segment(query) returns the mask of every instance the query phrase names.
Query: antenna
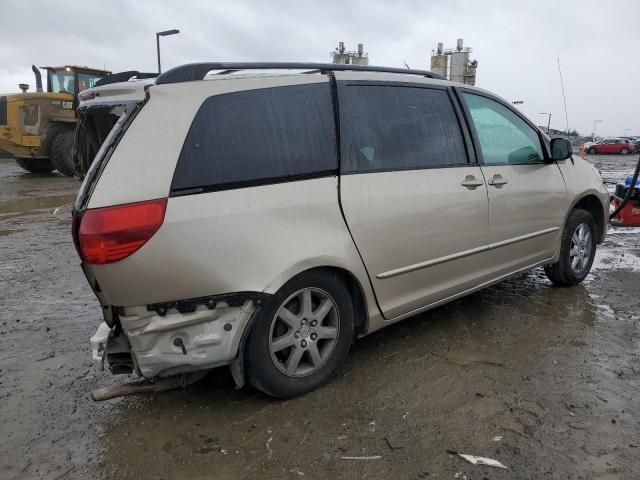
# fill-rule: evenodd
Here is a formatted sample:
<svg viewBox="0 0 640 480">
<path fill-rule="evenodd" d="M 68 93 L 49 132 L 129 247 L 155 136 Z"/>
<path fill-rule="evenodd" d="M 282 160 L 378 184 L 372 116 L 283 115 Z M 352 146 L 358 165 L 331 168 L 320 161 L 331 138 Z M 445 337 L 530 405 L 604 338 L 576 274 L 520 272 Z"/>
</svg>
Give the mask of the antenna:
<svg viewBox="0 0 640 480">
<path fill-rule="evenodd" d="M 563 79 L 561 70 L 560 61 L 559 57 L 557 57 L 557 60 L 560 78 L 562 93 L 563 97 L 564 107 L 566 126 L 566 134 L 569 135 L 568 115 L 567 112 L 566 99 L 564 87 L 563 83 Z"/>
</svg>

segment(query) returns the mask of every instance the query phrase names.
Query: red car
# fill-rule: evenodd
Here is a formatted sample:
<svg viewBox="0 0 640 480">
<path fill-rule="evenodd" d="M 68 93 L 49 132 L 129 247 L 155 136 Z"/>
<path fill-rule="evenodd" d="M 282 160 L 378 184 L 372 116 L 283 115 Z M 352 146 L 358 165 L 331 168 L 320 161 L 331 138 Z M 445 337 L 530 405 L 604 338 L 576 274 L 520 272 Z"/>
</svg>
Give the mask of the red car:
<svg viewBox="0 0 640 480">
<path fill-rule="evenodd" d="M 590 145 L 587 149 L 587 154 L 619 154 L 626 155 L 635 151 L 635 145 L 626 139 L 616 138 L 607 138 Z"/>
</svg>

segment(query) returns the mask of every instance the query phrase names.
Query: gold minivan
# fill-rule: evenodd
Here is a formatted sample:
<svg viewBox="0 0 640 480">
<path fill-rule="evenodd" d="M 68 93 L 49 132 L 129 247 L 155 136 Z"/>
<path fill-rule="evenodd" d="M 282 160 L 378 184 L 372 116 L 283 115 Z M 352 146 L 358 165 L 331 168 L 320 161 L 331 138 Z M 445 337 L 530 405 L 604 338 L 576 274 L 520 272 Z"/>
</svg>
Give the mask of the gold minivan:
<svg viewBox="0 0 640 480">
<path fill-rule="evenodd" d="M 206 63 L 179 66 L 153 79 L 109 84 L 91 90 L 79 107 L 80 127 L 91 125 L 103 140 L 75 202 L 73 236 L 87 278 L 103 308 L 104 319 L 92 341 L 94 359 L 115 373 L 134 373 L 149 379 L 185 375 L 229 364 L 237 385 L 248 383 L 272 396 L 289 397 L 310 392 L 329 380 L 344 362 L 353 339 L 541 265 L 554 284 L 568 286 L 582 282 L 591 268 L 597 244 L 605 239 L 609 199 L 598 172 L 584 160 L 572 156 L 572 145 L 563 138 L 550 139 L 509 103 L 484 90 L 446 81 L 431 72 L 355 65 Z"/>
</svg>

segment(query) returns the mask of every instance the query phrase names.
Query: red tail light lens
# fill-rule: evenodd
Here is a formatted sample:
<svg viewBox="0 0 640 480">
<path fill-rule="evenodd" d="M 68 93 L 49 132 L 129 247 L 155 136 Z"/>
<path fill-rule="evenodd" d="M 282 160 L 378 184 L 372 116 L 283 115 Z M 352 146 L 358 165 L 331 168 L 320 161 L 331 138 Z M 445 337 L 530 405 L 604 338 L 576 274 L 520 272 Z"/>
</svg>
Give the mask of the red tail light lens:
<svg viewBox="0 0 640 480">
<path fill-rule="evenodd" d="M 167 202 L 166 198 L 148 201 L 94 209 L 87 209 L 82 216 L 77 236 L 78 249 L 81 257 L 87 264 L 104 264 L 116 262 L 129 256 L 142 247 L 157 231 L 163 223 Z"/>
</svg>

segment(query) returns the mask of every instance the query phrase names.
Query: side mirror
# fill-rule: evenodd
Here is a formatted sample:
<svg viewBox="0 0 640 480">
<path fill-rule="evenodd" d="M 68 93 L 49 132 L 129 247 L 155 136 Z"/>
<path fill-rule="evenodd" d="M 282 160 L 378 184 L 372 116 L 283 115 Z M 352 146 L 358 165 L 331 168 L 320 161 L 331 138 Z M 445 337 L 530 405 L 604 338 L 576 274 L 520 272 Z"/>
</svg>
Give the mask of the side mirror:
<svg viewBox="0 0 640 480">
<path fill-rule="evenodd" d="M 553 138 L 550 145 L 551 149 L 551 159 L 555 161 L 564 160 L 571 158 L 573 151 L 573 147 L 570 141 L 564 138 Z"/>
</svg>

